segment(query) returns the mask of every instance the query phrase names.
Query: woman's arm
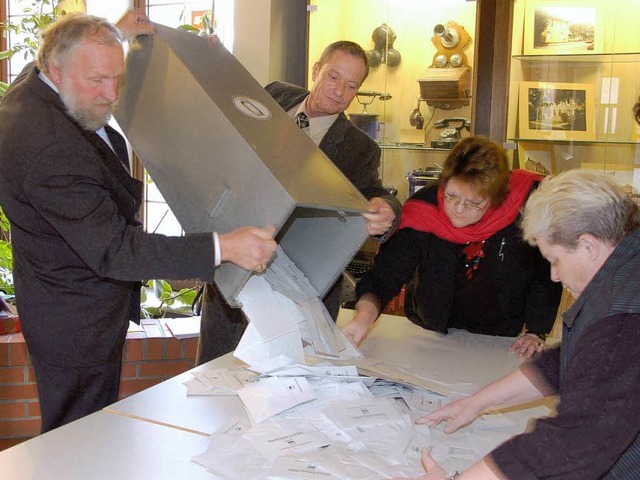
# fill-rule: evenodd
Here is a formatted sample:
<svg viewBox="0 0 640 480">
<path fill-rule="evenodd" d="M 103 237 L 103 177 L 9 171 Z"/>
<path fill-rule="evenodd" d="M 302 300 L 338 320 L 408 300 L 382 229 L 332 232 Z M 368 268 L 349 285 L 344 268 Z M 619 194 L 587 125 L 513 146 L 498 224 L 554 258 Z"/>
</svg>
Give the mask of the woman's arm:
<svg viewBox="0 0 640 480">
<path fill-rule="evenodd" d="M 445 421 L 444 433 L 452 433 L 475 420 L 480 413 L 491 407 L 516 405 L 544 397 L 544 393 L 530 380 L 521 367 L 513 372 L 495 381 L 471 395 L 448 404 L 438 410 L 416 420 L 416 423 L 434 427 Z M 530 366 L 524 368 L 536 368 Z"/>
</svg>

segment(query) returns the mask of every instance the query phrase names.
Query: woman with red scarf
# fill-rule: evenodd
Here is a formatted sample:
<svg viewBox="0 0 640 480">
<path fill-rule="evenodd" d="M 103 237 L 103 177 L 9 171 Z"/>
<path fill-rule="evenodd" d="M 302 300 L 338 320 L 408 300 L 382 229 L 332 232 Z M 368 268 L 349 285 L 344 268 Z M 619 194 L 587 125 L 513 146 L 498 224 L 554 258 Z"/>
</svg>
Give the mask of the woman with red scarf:
<svg viewBox="0 0 640 480">
<path fill-rule="evenodd" d="M 541 179 L 539 175 L 523 170 L 509 172 L 506 154 L 500 146 L 483 137 L 468 137 L 457 144 L 446 159 L 438 184 L 418 190 L 404 205 L 400 227 L 393 237 L 382 245 L 371 270 L 357 284 L 356 316 L 342 329 L 353 344 L 359 345 L 385 306 L 406 284 L 405 313 L 410 320 L 427 329 L 447 334 L 447 328 L 461 328 L 475 333 L 516 337 L 524 332 L 509 349 L 529 358 L 544 347 L 544 337 L 553 326 L 562 291 L 561 285 L 551 281 L 549 264 L 535 247 L 530 246 L 522 240 L 518 224 L 521 210 L 529 195 Z"/>
</svg>

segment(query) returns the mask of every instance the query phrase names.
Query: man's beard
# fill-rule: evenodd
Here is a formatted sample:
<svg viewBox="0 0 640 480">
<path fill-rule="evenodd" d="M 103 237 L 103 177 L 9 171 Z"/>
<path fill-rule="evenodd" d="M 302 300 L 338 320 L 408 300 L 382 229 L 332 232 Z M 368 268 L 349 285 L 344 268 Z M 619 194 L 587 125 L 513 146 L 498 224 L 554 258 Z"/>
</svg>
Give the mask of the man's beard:
<svg viewBox="0 0 640 480">
<path fill-rule="evenodd" d="M 95 103 L 88 105 L 84 104 L 78 99 L 73 90 L 64 80 L 60 83 L 59 91 L 60 97 L 69 115 L 81 125 L 85 130 L 96 131 L 108 124 L 111 118 L 114 105 L 112 102 L 107 109 L 102 108 L 98 109 L 97 106 L 104 107 L 107 103 Z"/>
</svg>

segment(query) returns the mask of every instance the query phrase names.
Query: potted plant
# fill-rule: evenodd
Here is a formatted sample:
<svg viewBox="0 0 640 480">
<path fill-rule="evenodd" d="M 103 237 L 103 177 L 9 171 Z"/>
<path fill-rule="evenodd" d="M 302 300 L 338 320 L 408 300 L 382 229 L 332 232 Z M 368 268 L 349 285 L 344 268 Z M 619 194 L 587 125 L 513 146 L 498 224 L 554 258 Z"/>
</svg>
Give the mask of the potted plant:
<svg viewBox="0 0 640 480">
<path fill-rule="evenodd" d="M 14 295 L 14 290 L 12 274 L 12 266 L 13 262 L 11 245 L 10 241 L 9 222 L 0 207 L 0 291 L 7 295 Z"/>
<path fill-rule="evenodd" d="M 38 36 L 40 31 L 55 21 L 59 10 L 59 0 L 23 0 L 18 2 L 23 5 L 23 15 L 18 23 L 4 22 L 0 22 L 0 31 L 2 35 L 6 37 L 8 33 L 12 33 L 16 35 L 23 35 L 24 39 L 20 42 L 15 43 L 10 49 L 0 52 L 0 61 L 9 61 L 13 55 L 22 53 L 25 60 L 35 58 L 38 50 Z M 1 99 L 9 85 L 4 82 L 0 82 L 0 97 Z"/>
</svg>

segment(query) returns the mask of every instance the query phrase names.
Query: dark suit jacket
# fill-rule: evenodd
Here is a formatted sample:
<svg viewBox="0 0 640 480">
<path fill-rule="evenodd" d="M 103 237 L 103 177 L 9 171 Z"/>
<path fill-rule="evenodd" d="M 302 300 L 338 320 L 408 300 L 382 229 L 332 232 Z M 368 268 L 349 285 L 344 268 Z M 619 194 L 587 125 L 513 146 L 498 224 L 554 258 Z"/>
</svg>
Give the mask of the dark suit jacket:
<svg viewBox="0 0 640 480">
<path fill-rule="evenodd" d="M 136 282 L 146 278 L 200 278 L 213 281 L 214 248 L 211 234 L 207 233 L 180 238 L 173 238 L 143 233 L 136 216 L 141 200 L 143 184 L 131 177 L 117 156 L 95 132 L 85 130 L 67 115 L 58 95 L 37 76 L 37 69 L 30 67 L 13 83 L 0 104 L 0 203 L 11 223 L 17 305 L 25 338 L 31 351 L 41 362 L 64 367 L 97 365 L 115 358 L 123 344 Z M 114 131 L 109 130 L 115 151 L 125 152 L 123 141 Z"/>
<path fill-rule="evenodd" d="M 381 152 L 379 147 L 367 134 L 350 122 L 344 113 L 340 113 L 321 141 L 319 147 L 366 198 L 380 197 L 386 200 L 395 212 L 396 218 L 394 224 L 386 234 L 376 238 L 384 241 L 398 226 L 401 215 L 401 203 L 383 188 L 379 174 Z M 267 85 L 265 89 L 286 112 L 300 103 L 309 95 L 309 91 L 301 87 L 284 82 L 274 82 Z"/>
</svg>

